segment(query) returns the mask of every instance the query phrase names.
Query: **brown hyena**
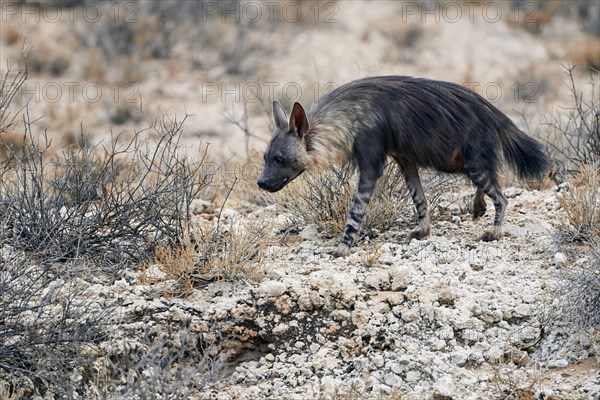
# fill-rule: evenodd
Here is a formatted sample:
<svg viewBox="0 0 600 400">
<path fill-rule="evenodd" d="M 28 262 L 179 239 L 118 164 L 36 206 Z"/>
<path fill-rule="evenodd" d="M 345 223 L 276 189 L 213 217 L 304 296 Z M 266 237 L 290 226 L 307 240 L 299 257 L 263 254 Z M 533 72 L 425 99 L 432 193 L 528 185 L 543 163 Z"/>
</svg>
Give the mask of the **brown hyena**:
<svg viewBox="0 0 600 400">
<path fill-rule="evenodd" d="M 502 223 L 507 203 L 499 185 L 497 176 L 502 154 L 521 178 L 541 178 L 549 166 L 549 161 L 541 145 L 518 129 L 508 117 L 481 96 L 458 84 L 403 76 L 386 76 L 361 79 L 339 87 L 318 100 L 306 112 L 300 104 L 295 103 L 288 121 L 284 108 L 276 101 L 272 102 L 276 129 L 265 154 L 265 168 L 257 183 L 260 188 L 273 192 L 280 190 L 305 170 L 317 170 L 335 163 L 352 162 L 359 170 L 359 181 L 342 240 L 334 255 L 345 256 L 356 237 L 376 183 L 382 174 L 387 156 L 392 157 L 402 170 L 418 214 L 419 225 L 410 238 L 422 239 L 431 233 L 428 208 L 418 173 L 418 167 L 430 167 L 443 172 L 465 174 L 477 187 L 472 211 L 475 219 L 486 213 L 485 194 L 491 198 L 495 207 L 493 227 L 480 238 L 485 241 L 496 240 L 502 236 Z"/>
</svg>

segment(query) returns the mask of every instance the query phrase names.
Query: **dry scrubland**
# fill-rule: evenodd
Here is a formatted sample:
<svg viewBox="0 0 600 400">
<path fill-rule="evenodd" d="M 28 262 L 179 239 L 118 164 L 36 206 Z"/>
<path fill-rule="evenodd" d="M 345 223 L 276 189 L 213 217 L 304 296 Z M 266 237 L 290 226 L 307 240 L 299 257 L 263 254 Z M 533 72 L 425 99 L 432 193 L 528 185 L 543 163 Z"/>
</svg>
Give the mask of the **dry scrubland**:
<svg viewBox="0 0 600 400">
<path fill-rule="evenodd" d="M 402 2 L 169 2 L 1 1 L 0 39 L 0 399 L 162 399 L 591 399 L 600 397 L 600 92 L 600 6 L 595 2 L 550 1 Z M 464 83 L 491 100 L 522 128 L 546 144 L 554 167 L 543 182 L 517 182 L 509 172 L 503 177 L 508 204 L 505 239 L 487 244 L 475 240 L 490 222 L 489 212 L 480 222 L 470 218 L 473 189 L 463 179 L 426 172 L 426 192 L 432 208 L 433 235 L 426 240 L 405 243 L 416 216 L 396 170 L 391 165 L 379 185 L 360 238 L 349 257 L 335 260 L 327 253 L 339 239 L 354 190 L 354 172 L 344 167 L 304 176 L 277 195 L 260 194 L 254 183 L 261 167 L 261 154 L 271 133 L 270 102 L 276 98 L 288 106 L 298 100 L 306 104 L 332 88 L 357 78 L 385 74 L 413 75 Z"/>
</svg>

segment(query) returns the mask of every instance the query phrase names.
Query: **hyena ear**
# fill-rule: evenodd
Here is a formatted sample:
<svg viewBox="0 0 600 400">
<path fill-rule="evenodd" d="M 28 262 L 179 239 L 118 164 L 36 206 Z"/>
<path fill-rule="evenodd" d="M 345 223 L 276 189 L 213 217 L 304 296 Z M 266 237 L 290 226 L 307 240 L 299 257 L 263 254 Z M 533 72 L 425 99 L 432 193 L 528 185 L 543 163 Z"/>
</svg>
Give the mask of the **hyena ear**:
<svg viewBox="0 0 600 400">
<path fill-rule="evenodd" d="M 293 107 L 290 118 L 289 126 L 291 131 L 296 132 L 302 139 L 309 129 L 309 123 L 305 112 L 303 108 L 300 104 L 296 102 Z"/>
<path fill-rule="evenodd" d="M 276 100 L 274 100 L 273 103 L 273 115 L 275 124 L 277 129 L 283 128 L 288 126 L 287 117 L 284 109 L 282 105 Z"/>
</svg>

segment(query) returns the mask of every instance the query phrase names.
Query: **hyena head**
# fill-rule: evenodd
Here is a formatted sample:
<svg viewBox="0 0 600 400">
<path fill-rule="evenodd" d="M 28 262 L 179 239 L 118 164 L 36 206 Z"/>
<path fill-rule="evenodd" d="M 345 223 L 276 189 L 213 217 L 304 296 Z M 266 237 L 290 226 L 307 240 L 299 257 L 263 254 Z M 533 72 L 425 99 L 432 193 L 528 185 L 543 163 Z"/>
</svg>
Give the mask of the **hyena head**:
<svg viewBox="0 0 600 400">
<path fill-rule="evenodd" d="M 260 188 L 271 192 L 275 192 L 280 190 L 304 171 L 307 166 L 307 154 L 305 137 L 309 128 L 309 123 L 304 110 L 299 103 L 295 103 L 288 122 L 285 111 L 279 102 L 273 101 L 273 113 L 276 129 L 265 153 L 264 157 L 265 165 L 262 174 L 257 183 Z"/>
</svg>

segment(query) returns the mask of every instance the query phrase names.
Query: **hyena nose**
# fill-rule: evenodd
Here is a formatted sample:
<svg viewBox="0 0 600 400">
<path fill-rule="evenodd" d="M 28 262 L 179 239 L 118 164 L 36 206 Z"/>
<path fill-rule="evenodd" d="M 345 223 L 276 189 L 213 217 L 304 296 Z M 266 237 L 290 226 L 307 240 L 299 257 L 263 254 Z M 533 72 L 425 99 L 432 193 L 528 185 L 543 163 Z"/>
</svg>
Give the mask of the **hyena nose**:
<svg viewBox="0 0 600 400">
<path fill-rule="evenodd" d="M 257 182 L 257 185 L 262 189 L 266 189 L 266 182 L 264 178 L 260 178 Z"/>
</svg>

